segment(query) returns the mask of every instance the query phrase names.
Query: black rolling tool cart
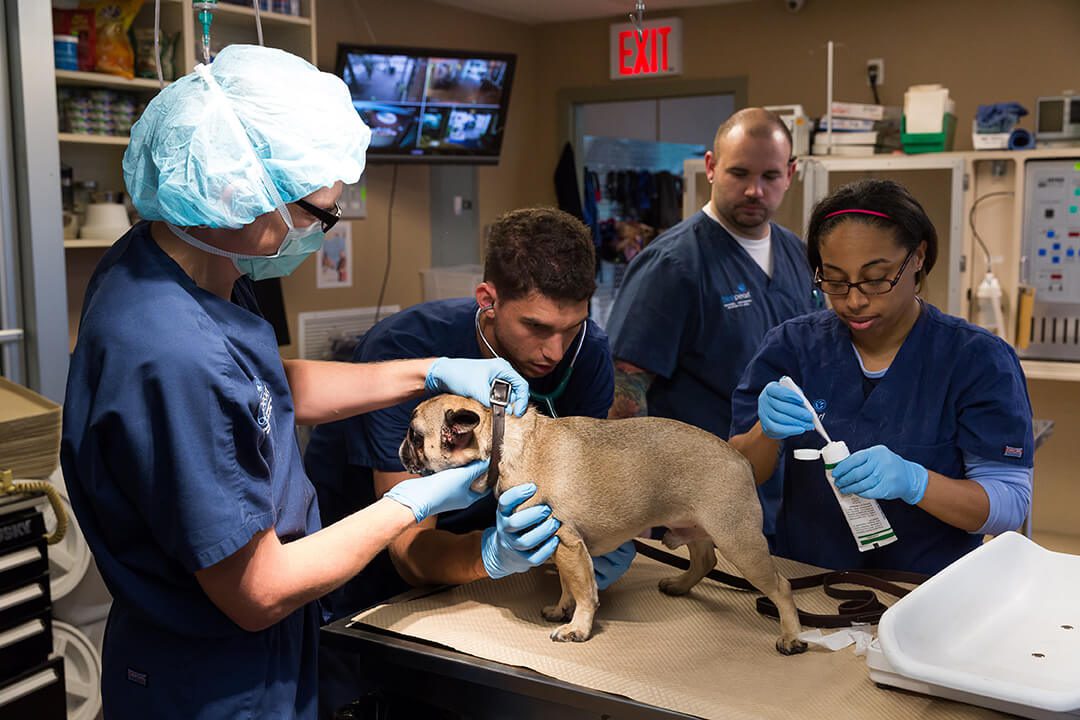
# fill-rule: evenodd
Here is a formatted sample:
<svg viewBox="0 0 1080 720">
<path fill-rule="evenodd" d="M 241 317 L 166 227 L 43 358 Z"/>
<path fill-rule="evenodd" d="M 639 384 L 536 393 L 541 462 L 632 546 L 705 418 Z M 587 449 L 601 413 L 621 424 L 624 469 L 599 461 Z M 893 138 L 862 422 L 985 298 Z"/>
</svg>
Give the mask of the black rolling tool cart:
<svg viewBox="0 0 1080 720">
<path fill-rule="evenodd" d="M 45 497 L 0 496 L 0 717 L 12 720 L 63 720 L 66 716 L 66 699 L 62 658 L 48 659 L 53 647 L 52 615 L 43 511 Z"/>
</svg>

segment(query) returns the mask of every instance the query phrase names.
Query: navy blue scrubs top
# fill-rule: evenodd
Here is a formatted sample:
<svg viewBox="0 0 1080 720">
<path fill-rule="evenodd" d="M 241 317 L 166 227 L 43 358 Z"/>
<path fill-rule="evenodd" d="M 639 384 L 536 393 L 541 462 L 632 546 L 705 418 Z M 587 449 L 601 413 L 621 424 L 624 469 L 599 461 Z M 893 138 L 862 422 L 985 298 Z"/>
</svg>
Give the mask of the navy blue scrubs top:
<svg viewBox="0 0 1080 720">
<path fill-rule="evenodd" d="M 398 453 L 413 410 L 423 398 L 315 428 L 304 456 L 307 472 L 317 490 L 323 523 L 328 525 L 375 501 L 372 471 L 404 472 Z M 384 319 L 363 336 L 352 357 L 355 363 L 427 357 L 483 358 L 475 330 L 476 302 L 470 298 L 426 302 L 412 307 Z M 614 396 L 614 371 L 607 336 L 595 323 L 589 322 L 583 345 L 564 393 L 554 402 L 558 416 L 606 417 Z M 409 588 L 394 568 L 385 550 L 368 567 L 344 586 L 322 600 L 331 617 L 339 617 L 384 600 Z M 496 502 L 490 495 L 465 510 L 438 515 L 437 527 L 459 534 L 484 529 L 493 524 Z M 548 376 L 530 380 L 531 391 L 547 394 L 554 390 L 567 373 L 580 333 L 562 360 Z M 538 410 L 547 413 L 546 403 L 537 403 Z"/>
<path fill-rule="evenodd" d="M 747 252 L 720 224 L 700 210 L 656 239 L 630 263 L 617 296 L 607 325 L 614 357 L 656 374 L 647 396 L 648 414 L 684 421 L 727 439 L 731 423 L 732 392 L 767 331 L 784 321 L 820 307 L 802 242 L 791 231 L 771 223 L 772 270 L 771 279 Z M 759 490 L 765 511 L 766 534 L 771 534 L 771 522 L 780 498 L 780 473 Z"/>
<path fill-rule="evenodd" d="M 88 285 L 76 347 L 71 360 L 63 418 L 62 465 L 73 508 L 113 599 L 104 641 L 102 691 L 106 717 L 203 718 L 312 718 L 316 717 L 318 609 L 312 602 L 266 630 L 251 633 L 238 627 L 208 599 L 193 574 L 228 557 L 271 526 L 284 543 L 320 529 L 313 488 L 305 476 L 295 438 L 293 405 L 272 327 L 258 313 L 250 281 L 238 280 L 231 303 L 202 289 L 151 239 L 148 222 L 138 224 L 106 253 Z"/>
<path fill-rule="evenodd" d="M 804 391 L 832 439 L 845 441 L 851 453 L 880 444 L 908 460 L 951 478 L 964 478 L 963 454 L 1031 469 L 1033 452 L 1032 413 L 1023 371 L 1011 346 L 986 331 L 923 302 L 921 314 L 885 374 L 875 385 L 866 388 L 848 327 L 830 309 L 789 321 L 769 333 L 735 392 L 732 435 L 748 431 L 757 420 L 757 397 L 767 383 L 789 375 Z M 823 463 L 791 460 L 794 448 L 821 448 L 825 442 L 814 431 L 783 441 L 781 453 L 786 458 L 783 501 L 777 523 L 776 548 L 779 555 L 834 569 L 879 568 L 934 573 L 981 544 L 983 537 L 946 524 L 918 507 L 899 500 L 878 501 L 899 539 L 880 549 L 859 552 L 837 502 L 824 477 Z"/>
</svg>

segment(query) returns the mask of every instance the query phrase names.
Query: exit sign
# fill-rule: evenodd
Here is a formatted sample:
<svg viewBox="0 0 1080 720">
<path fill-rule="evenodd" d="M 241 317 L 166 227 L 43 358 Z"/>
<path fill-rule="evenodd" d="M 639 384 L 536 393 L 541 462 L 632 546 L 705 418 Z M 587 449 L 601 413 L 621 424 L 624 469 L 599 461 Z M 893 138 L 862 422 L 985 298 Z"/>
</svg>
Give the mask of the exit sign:
<svg viewBox="0 0 1080 720">
<path fill-rule="evenodd" d="M 632 23 L 614 24 L 610 26 L 610 74 L 612 79 L 665 76 L 682 73 L 682 27 L 680 18 L 664 18 L 643 22 L 641 36 Z"/>
</svg>

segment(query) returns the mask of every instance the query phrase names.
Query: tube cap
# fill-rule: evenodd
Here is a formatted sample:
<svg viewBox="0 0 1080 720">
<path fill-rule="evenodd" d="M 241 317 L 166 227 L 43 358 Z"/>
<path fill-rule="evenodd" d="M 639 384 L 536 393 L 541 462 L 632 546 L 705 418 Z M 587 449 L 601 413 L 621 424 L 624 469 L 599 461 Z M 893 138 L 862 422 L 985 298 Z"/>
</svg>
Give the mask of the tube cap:
<svg viewBox="0 0 1080 720">
<path fill-rule="evenodd" d="M 850 455 L 848 448 L 843 441 L 834 441 L 827 444 L 821 452 L 821 455 L 827 465 L 832 466 L 842 461 Z"/>
<path fill-rule="evenodd" d="M 811 448 L 798 448 L 793 451 L 794 458 L 797 460 L 810 461 L 815 461 L 821 458 L 822 452 Z"/>
</svg>

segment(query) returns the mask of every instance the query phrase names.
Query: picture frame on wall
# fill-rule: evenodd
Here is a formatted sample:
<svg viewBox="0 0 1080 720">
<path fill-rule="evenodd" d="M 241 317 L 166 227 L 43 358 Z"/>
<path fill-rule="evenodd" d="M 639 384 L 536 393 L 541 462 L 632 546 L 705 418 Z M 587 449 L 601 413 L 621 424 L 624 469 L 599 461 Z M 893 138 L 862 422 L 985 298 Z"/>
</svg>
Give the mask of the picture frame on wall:
<svg viewBox="0 0 1080 720">
<path fill-rule="evenodd" d="M 327 235 L 322 248 L 317 252 L 316 261 L 316 287 L 320 289 L 333 288 L 347 288 L 353 286 L 353 261 L 351 227 L 351 222 L 339 222 Z"/>
</svg>

